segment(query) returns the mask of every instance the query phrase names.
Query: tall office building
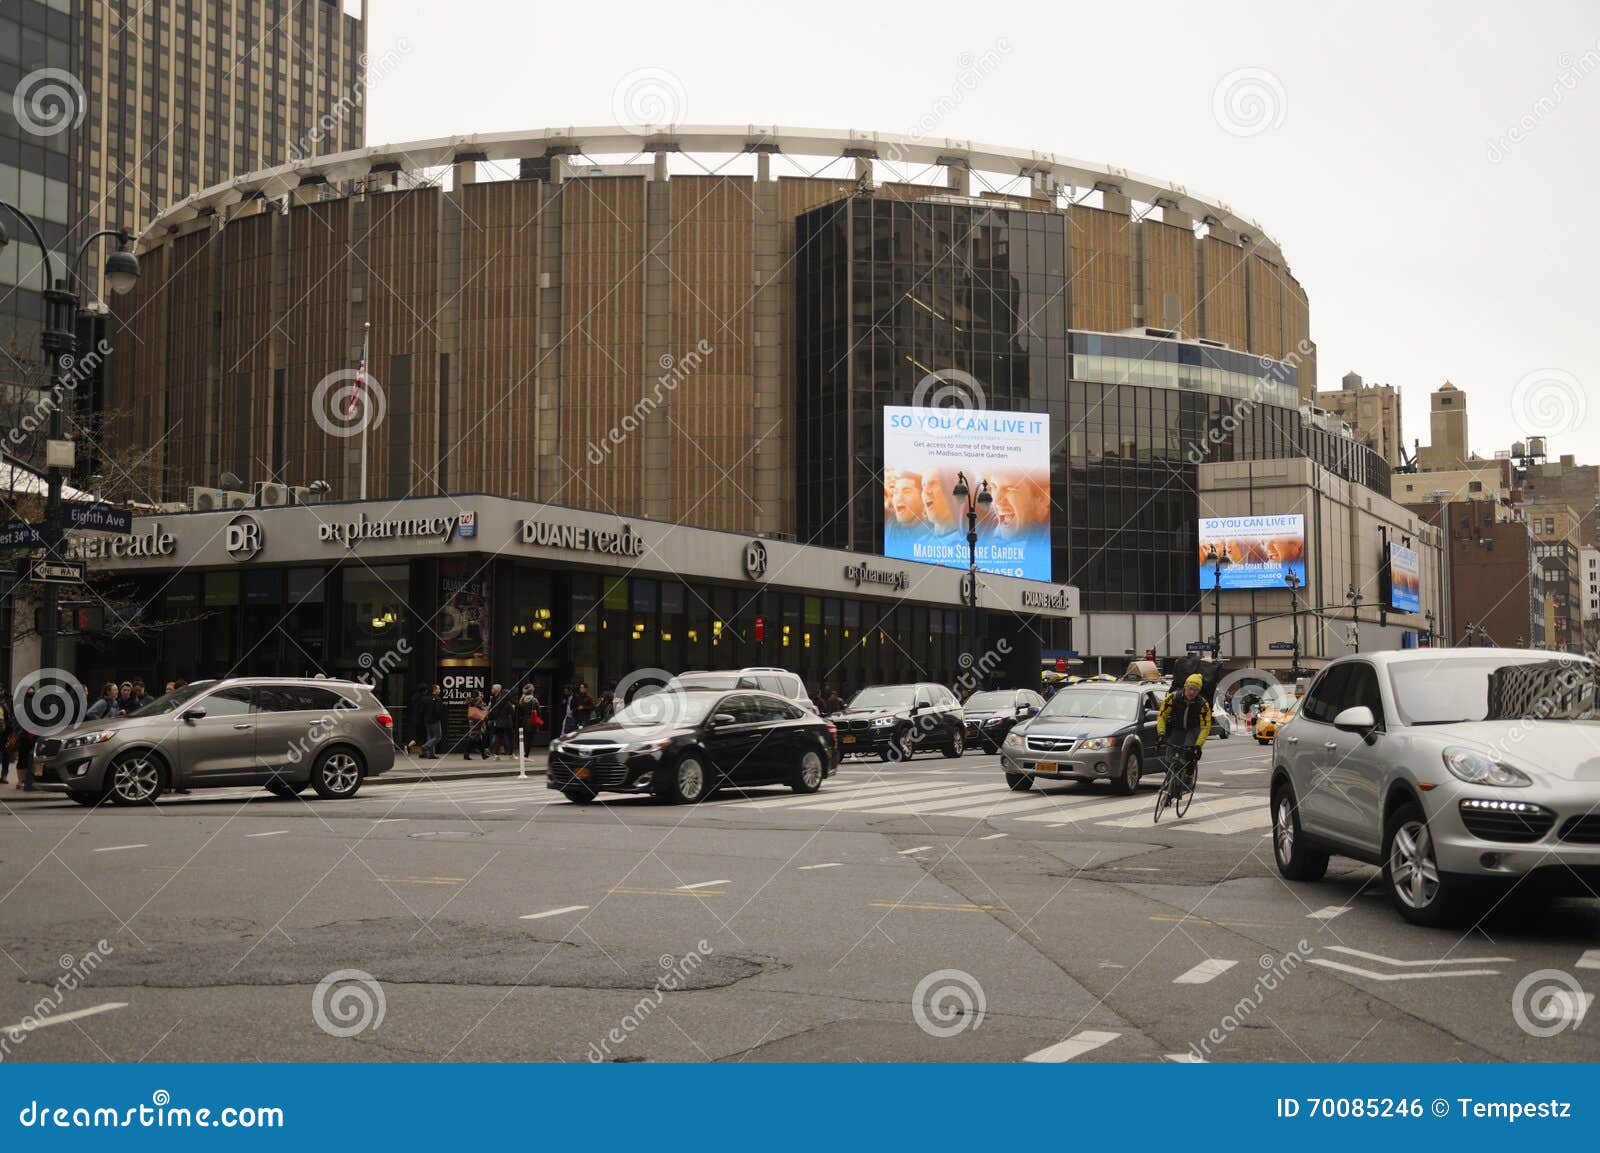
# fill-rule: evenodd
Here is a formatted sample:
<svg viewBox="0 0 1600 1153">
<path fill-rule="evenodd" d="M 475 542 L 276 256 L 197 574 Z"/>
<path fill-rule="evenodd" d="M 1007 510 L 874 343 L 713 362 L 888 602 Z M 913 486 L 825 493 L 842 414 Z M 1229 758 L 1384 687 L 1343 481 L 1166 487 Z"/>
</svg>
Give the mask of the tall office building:
<svg viewBox="0 0 1600 1153">
<path fill-rule="evenodd" d="M 1352 425 L 1374 450 L 1393 468 L 1401 465 L 1404 446 L 1402 428 L 1399 389 L 1389 384 L 1365 384 L 1359 373 L 1351 372 L 1343 376 L 1340 390 L 1316 392 L 1315 405 Z"/>
<path fill-rule="evenodd" d="M 177 200 L 240 175 L 296 159 L 361 147 L 365 133 L 366 0 L 8 0 L 0 9 L 0 200 L 19 206 L 39 224 L 59 270 L 79 238 L 102 228 L 126 227 L 136 233 Z M 42 305 L 39 249 L 14 218 L 0 213 L 14 241 L 0 255 L 0 385 L 37 378 Z M 86 282 L 98 290 L 100 260 L 94 254 L 85 258 Z"/>
</svg>

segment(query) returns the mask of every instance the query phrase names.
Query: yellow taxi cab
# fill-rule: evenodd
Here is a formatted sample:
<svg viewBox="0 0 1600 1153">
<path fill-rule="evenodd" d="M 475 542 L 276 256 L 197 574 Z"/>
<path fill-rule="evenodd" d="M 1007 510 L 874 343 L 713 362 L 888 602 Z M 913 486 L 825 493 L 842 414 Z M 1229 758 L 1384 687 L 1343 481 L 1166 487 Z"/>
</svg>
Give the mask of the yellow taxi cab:
<svg viewBox="0 0 1600 1153">
<path fill-rule="evenodd" d="M 1253 734 L 1259 744 L 1270 744 L 1275 737 L 1278 727 L 1292 717 L 1300 705 L 1300 698 L 1297 698 L 1284 708 L 1270 707 L 1264 708 L 1256 719 Z"/>
</svg>

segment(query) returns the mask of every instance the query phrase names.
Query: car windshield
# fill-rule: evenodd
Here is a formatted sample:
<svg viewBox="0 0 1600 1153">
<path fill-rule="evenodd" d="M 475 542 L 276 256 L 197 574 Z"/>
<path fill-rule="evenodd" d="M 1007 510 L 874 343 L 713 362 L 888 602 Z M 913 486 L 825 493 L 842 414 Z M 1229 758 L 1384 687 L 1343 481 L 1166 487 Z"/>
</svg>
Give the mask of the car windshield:
<svg viewBox="0 0 1600 1153">
<path fill-rule="evenodd" d="M 1410 660 L 1391 664 L 1389 672 L 1398 711 L 1405 725 L 1425 725 L 1487 720 L 1545 719 L 1550 720 L 1600 720 L 1600 669 L 1591 661 L 1578 657 L 1547 659 L 1486 654 L 1482 656 Z"/>
<path fill-rule="evenodd" d="M 1015 698 L 1013 693 L 1001 691 L 977 692 L 965 700 L 964 707 L 969 710 L 990 711 L 1010 710 L 1015 708 Z"/>
<path fill-rule="evenodd" d="M 610 719 L 614 723 L 636 727 L 685 726 L 697 724 L 703 720 L 713 705 L 721 698 L 717 692 L 657 690 L 653 692 L 639 694 L 629 703 L 616 711 Z"/>
<path fill-rule="evenodd" d="M 215 685 L 215 681 L 206 681 L 192 684 L 159 697 L 136 710 L 129 715 L 135 717 L 157 716 L 171 713 L 207 691 Z"/>
<path fill-rule="evenodd" d="M 892 709 L 909 708 L 913 702 L 914 690 L 911 686 L 880 686 L 861 689 L 850 702 L 850 709 Z"/>
<path fill-rule="evenodd" d="M 1040 714 L 1040 718 L 1079 718 L 1130 721 L 1136 719 L 1140 693 L 1094 688 L 1073 687 L 1057 693 L 1046 705 Z"/>
</svg>

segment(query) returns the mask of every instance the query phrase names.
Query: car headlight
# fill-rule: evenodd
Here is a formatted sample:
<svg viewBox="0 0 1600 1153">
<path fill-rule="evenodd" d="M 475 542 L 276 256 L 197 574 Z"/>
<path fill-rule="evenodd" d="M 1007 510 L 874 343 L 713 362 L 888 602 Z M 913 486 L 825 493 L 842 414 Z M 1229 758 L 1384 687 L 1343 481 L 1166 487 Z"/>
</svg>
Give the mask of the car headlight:
<svg viewBox="0 0 1600 1153">
<path fill-rule="evenodd" d="M 1091 738 L 1080 743 L 1078 747 L 1080 751 L 1090 752 L 1107 750 L 1115 748 L 1118 738 L 1113 736 L 1111 737 Z"/>
<path fill-rule="evenodd" d="M 103 730 L 91 733 L 78 734 L 64 739 L 60 748 L 62 752 L 78 749 L 110 741 L 116 734 L 115 730 Z"/>
<path fill-rule="evenodd" d="M 993 726 L 1001 724 L 1005 718 L 996 716 L 987 718 L 982 721 L 983 726 Z"/>
<path fill-rule="evenodd" d="M 872 720 L 871 725 L 875 728 L 879 728 L 892 726 L 895 722 L 896 718 L 892 717 L 880 717 Z"/>
<path fill-rule="evenodd" d="M 639 741 L 630 745 L 628 751 L 632 753 L 640 753 L 660 750 L 671 743 L 671 737 Z"/>
<path fill-rule="evenodd" d="M 558 739 L 552 739 L 547 746 L 547 752 L 551 754 L 561 753 L 564 744 Z"/>
<path fill-rule="evenodd" d="M 1025 738 L 1020 732 L 1014 731 L 1005 738 L 1002 747 L 1008 751 L 1017 752 L 1021 752 L 1025 750 Z"/>
<path fill-rule="evenodd" d="M 1503 787 L 1526 787 L 1532 784 L 1531 779 L 1518 770 L 1497 762 L 1487 755 L 1476 750 L 1459 747 L 1446 747 L 1442 754 L 1447 769 L 1457 778 L 1470 784 Z"/>
</svg>

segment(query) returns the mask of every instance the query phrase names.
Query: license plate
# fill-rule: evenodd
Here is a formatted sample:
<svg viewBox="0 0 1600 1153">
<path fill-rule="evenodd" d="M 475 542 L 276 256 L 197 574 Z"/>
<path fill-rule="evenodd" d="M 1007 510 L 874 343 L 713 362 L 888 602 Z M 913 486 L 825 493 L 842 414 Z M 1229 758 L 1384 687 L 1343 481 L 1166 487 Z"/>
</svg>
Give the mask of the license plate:
<svg viewBox="0 0 1600 1153">
<path fill-rule="evenodd" d="M 1059 772 L 1059 767 L 1056 763 L 1050 762 L 1038 762 L 1035 766 L 1035 772 L 1042 774 L 1055 774 Z"/>
<path fill-rule="evenodd" d="M 842 743 L 847 744 L 854 743 L 856 739 L 854 736 L 846 735 L 841 738 Z"/>
</svg>

